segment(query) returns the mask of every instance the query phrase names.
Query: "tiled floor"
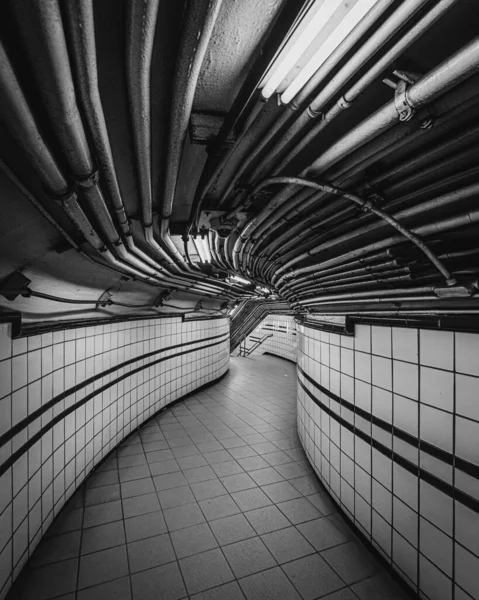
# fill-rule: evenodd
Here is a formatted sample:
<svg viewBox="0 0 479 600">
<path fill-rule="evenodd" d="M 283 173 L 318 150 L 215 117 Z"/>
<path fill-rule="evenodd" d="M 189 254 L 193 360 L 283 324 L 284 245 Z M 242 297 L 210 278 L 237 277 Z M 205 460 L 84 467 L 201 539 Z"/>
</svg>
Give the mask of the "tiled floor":
<svg viewBox="0 0 479 600">
<path fill-rule="evenodd" d="M 194 600 L 286 600 L 326 598 L 330 600 L 403 600 L 406 596 L 356 540 L 325 493 L 306 460 L 296 433 L 296 392 L 295 365 L 279 359 L 267 356 L 253 359 L 233 358 L 229 374 L 219 383 L 164 412 L 123 443 L 88 480 L 55 521 L 8 598 L 14 599 L 109 600 L 171 600 L 187 598 Z"/>
</svg>

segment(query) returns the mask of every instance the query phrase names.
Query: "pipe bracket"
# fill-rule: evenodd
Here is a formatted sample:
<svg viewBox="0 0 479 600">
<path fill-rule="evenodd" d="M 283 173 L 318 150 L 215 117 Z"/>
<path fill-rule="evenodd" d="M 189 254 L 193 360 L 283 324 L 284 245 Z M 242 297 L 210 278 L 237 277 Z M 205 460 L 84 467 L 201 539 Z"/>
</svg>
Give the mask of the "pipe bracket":
<svg viewBox="0 0 479 600">
<path fill-rule="evenodd" d="M 398 83 L 396 89 L 395 88 L 394 101 L 396 110 L 399 116 L 399 120 L 403 122 L 408 121 L 413 117 L 414 111 L 413 107 L 409 103 L 407 97 L 407 89 L 408 85 L 405 80 L 401 79 Z"/>
<path fill-rule="evenodd" d="M 88 176 L 84 178 L 77 178 L 76 180 L 76 184 L 82 188 L 90 188 L 98 184 L 99 178 L 99 174 L 98 170 L 95 170 Z"/>
</svg>

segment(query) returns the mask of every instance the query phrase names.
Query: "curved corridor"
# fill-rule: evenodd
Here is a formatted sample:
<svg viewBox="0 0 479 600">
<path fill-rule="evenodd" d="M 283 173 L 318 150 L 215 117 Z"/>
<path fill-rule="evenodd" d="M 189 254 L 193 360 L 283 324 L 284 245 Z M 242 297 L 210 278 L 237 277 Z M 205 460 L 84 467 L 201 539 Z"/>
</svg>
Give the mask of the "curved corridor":
<svg viewBox="0 0 479 600">
<path fill-rule="evenodd" d="M 231 370 L 221 381 L 164 410 L 133 434 L 113 452 L 88 479 L 58 516 L 10 593 L 8 599 L 117 600 L 199 599 L 210 600 L 285 600 L 326 598 L 330 600 L 399 600 L 407 597 L 359 542 L 337 512 L 308 463 L 296 431 L 296 367 L 292 363 L 270 356 L 231 359 Z"/>
</svg>

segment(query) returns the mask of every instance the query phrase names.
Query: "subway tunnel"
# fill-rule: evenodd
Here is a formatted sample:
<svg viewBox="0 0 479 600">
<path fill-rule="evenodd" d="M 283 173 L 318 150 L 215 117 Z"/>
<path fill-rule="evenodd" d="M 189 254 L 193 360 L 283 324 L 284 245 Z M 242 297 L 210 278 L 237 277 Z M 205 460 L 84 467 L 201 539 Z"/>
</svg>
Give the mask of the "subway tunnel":
<svg viewBox="0 0 479 600">
<path fill-rule="evenodd" d="M 3 0 L 0 13 L 0 600 L 229 600 L 406 600 L 475 600 L 479 598 L 479 8 L 475 0 Z"/>
</svg>

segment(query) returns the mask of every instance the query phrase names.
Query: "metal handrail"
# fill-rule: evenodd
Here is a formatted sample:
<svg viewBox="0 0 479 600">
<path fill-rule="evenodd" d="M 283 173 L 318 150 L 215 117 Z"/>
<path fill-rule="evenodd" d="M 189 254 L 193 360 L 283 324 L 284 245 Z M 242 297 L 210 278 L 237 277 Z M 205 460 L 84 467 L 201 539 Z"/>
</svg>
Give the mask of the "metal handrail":
<svg viewBox="0 0 479 600">
<path fill-rule="evenodd" d="M 267 334 L 262 338 L 254 343 L 250 348 L 246 348 L 246 345 L 242 350 L 241 343 L 240 345 L 240 349 L 239 356 L 247 357 L 248 356 L 254 351 L 267 339 L 274 336 L 272 335 L 274 334 Z M 246 340 L 244 340 L 245 344 L 246 344 Z M 243 350 L 243 354 L 242 353 Z"/>
</svg>

